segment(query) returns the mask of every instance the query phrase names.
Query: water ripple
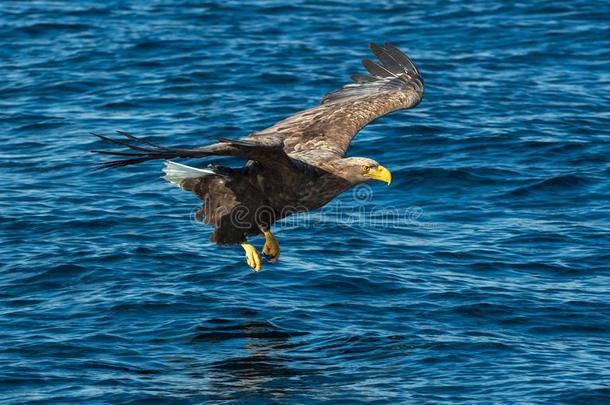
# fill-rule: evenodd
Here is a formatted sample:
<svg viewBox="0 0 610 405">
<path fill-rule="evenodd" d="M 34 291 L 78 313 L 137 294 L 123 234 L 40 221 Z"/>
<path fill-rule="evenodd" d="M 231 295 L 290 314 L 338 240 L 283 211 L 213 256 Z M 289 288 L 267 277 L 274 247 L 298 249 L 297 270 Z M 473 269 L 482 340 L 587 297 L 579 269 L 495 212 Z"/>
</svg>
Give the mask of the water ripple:
<svg viewBox="0 0 610 405">
<path fill-rule="evenodd" d="M 467 2 L 295 2 L 290 4 L 202 1 L 61 2 L 3 2 L 0 29 L 0 129 L 0 185 L 0 385 L 4 402 L 217 403 L 308 403 L 312 402 L 459 403 L 604 403 L 610 398 L 608 253 L 610 148 L 607 3 L 594 1 L 509 3 Z M 209 229 L 191 220 L 199 200 L 162 182 L 158 163 L 102 173 L 91 169 L 96 160 L 88 151 L 100 146 L 87 132 L 111 133 L 120 128 L 168 145 L 202 145 L 220 137 L 240 137 L 315 103 L 357 71 L 368 41 L 391 41 L 412 55 L 426 79 L 426 97 L 417 109 L 385 117 L 363 131 L 351 146 L 350 155 L 374 157 L 394 172 L 393 186 L 372 185 L 364 201 L 347 192 L 323 210 L 276 225 L 283 251 L 280 263 L 254 275 L 245 269 L 241 248 L 219 248 L 208 243 Z M 387 221 L 387 212 L 406 213 L 399 220 Z"/>
</svg>

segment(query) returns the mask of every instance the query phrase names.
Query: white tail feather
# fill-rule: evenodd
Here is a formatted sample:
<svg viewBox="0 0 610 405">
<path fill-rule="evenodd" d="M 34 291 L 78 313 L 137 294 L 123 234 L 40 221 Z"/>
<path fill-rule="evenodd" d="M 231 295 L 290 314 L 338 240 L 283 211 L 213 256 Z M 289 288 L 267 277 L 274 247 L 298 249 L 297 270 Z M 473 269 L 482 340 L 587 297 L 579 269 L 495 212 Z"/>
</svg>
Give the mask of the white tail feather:
<svg viewBox="0 0 610 405">
<path fill-rule="evenodd" d="M 203 177 L 211 174 L 215 174 L 214 170 L 206 169 L 202 169 L 196 168 L 181 164 L 166 160 L 165 162 L 165 166 L 162 170 L 166 175 L 162 177 L 169 182 L 175 184 L 179 186 L 182 180 Z"/>
</svg>

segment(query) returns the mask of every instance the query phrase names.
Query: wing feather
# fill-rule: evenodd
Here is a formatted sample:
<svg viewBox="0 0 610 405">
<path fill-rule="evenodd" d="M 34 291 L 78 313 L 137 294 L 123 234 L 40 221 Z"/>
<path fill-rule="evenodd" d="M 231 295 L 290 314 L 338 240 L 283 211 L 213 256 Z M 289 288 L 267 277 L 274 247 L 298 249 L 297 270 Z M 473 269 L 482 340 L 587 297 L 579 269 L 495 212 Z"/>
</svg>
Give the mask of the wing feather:
<svg viewBox="0 0 610 405">
<path fill-rule="evenodd" d="M 386 49 L 379 46 L 373 43 L 369 45 L 371 50 L 375 55 L 382 63 L 384 67 L 394 75 L 398 75 L 404 73 L 404 68 Z"/>
<path fill-rule="evenodd" d="M 403 53 L 397 48 L 393 45 L 389 43 L 385 43 L 384 46 L 385 50 L 403 67 L 408 71 L 413 71 L 419 75 L 419 71 L 413 62 Z"/>
<path fill-rule="evenodd" d="M 162 159 L 167 160 L 177 158 L 200 158 L 210 156 L 233 156 L 258 161 L 262 164 L 271 167 L 292 165 L 292 161 L 286 154 L 283 148 L 283 140 L 279 137 L 270 136 L 254 140 L 250 139 L 233 139 L 219 138 L 219 143 L 197 148 L 188 149 L 182 148 L 167 148 L 142 138 L 134 136 L 124 131 L 117 131 L 118 134 L 123 136 L 128 140 L 113 138 L 98 134 L 92 133 L 102 141 L 127 148 L 127 150 L 95 150 L 91 152 L 107 155 L 119 156 L 128 158 L 106 161 L 99 164 L 99 168 L 109 168 L 126 166 L 146 161 Z M 149 145 L 152 147 L 145 147 L 140 145 Z"/>
<path fill-rule="evenodd" d="M 379 78 L 388 77 L 392 77 L 397 76 L 389 70 L 382 66 L 376 63 L 369 59 L 363 59 L 362 62 L 363 66 L 374 76 Z"/>
<path fill-rule="evenodd" d="M 351 75 L 351 77 L 355 83 L 364 83 L 371 82 L 376 80 L 377 79 L 373 77 L 368 75 L 356 74 Z"/>
<path fill-rule="evenodd" d="M 320 105 L 298 113 L 262 131 L 252 134 L 250 138 L 266 137 L 272 135 L 283 139 L 286 152 L 295 156 L 317 156 L 321 158 L 344 156 L 353 137 L 366 125 L 377 118 L 396 110 L 415 107 L 421 100 L 424 92 L 424 83 L 414 63 L 397 48 L 387 42 L 383 47 L 370 43 L 370 48 L 382 64 L 366 59 L 362 60 L 364 66 L 372 76 L 359 74 L 352 75 L 353 82 L 324 96 Z"/>
</svg>

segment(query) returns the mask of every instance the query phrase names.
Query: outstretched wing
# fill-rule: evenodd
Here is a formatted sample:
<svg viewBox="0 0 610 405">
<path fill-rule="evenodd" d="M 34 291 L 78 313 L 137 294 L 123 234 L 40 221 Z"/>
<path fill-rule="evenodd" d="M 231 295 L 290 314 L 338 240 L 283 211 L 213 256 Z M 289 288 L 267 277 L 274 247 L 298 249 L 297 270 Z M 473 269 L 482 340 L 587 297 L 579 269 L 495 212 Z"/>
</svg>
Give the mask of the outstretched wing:
<svg viewBox="0 0 610 405">
<path fill-rule="evenodd" d="M 108 143 L 126 148 L 122 150 L 93 150 L 92 152 L 108 155 L 123 157 L 119 159 L 99 163 L 99 168 L 112 168 L 126 166 L 151 160 L 181 158 L 199 158 L 209 156 L 234 156 L 257 161 L 266 166 L 275 167 L 293 165 L 293 160 L 284 152 L 282 139 L 270 136 L 263 139 L 253 140 L 244 139 L 238 140 L 220 138 L 218 143 L 202 147 L 189 149 L 183 148 L 168 148 L 135 136 L 123 131 L 116 132 L 124 138 L 113 138 L 98 134 L 92 133 L 101 140 Z"/>
<path fill-rule="evenodd" d="M 343 156 L 346 152 L 353 137 L 366 125 L 377 118 L 396 110 L 415 107 L 423 97 L 424 84 L 418 70 L 413 62 L 395 46 L 387 43 L 383 46 L 370 43 L 370 49 L 379 58 L 380 64 L 365 58 L 362 63 L 371 75 L 352 75 L 353 83 L 347 85 L 326 95 L 319 106 L 298 113 L 262 131 L 252 134 L 249 138 L 263 138 L 269 136 L 275 136 L 283 139 L 285 152 L 300 155 L 315 154 Z"/>
<path fill-rule="evenodd" d="M 102 163 L 100 167 L 119 167 L 156 159 L 193 158 L 215 155 L 235 156 L 257 161 L 269 166 L 293 164 L 297 161 L 307 164 L 317 160 L 331 159 L 345 154 L 353 137 L 366 125 L 377 118 L 396 110 L 414 107 L 422 100 L 424 87 L 423 81 L 414 63 L 397 48 L 390 44 L 379 46 L 371 43 L 370 47 L 381 63 L 376 63 L 368 59 L 363 60 L 363 65 L 371 75 L 352 75 L 354 82 L 326 95 L 320 105 L 298 113 L 262 131 L 254 133 L 241 140 L 223 140 L 219 143 L 199 148 L 189 149 L 164 147 L 119 131 L 126 139 L 115 139 L 96 134 L 101 140 L 130 149 L 121 151 L 97 150 L 93 152 L 118 156 L 123 158 Z"/>
</svg>

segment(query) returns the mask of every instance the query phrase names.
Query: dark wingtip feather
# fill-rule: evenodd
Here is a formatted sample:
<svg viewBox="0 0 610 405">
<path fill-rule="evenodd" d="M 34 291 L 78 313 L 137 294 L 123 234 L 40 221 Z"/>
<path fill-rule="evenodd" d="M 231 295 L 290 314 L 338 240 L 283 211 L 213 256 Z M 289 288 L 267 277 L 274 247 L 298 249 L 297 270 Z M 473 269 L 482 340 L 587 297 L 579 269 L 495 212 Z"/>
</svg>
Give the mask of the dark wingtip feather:
<svg viewBox="0 0 610 405">
<path fill-rule="evenodd" d="M 129 139 L 138 142 L 146 144 L 150 146 L 152 146 L 159 149 L 165 149 L 164 147 L 160 145 L 144 139 L 142 138 L 137 137 L 127 132 L 120 130 L 116 130 L 117 133 L 124 136 Z"/>
<path fill-rule="evenodd" d="M 91 133 L 97 137 L 104 142 L 112 144 L 121 146 L 125 146 L 131 149 L 143 152 L 150 153 L 157 153 L 166 149 L 162 147 L 132 136 L 126 138 L 132 139 L 138 142 L 146 144 L 153 147 L 154 149 L 144 147 L 135 145 L 125 140 L 121 140 L 112 138 L 96 133 Z"/>
<path fill-rule="evenodd" d="M 366 70 L 374 76 L 381 77 L 391 77 L 395 76 L 393 73 L 369 59 L 364 59 L 363 58 L 362 63 Z"/>
<path fill-rule="evenodd" d="M 390 55 L 402 66 L 408 70 L 417 73 L 419 76 L 419 72 L 417 68 L 410 58 L 403 52 L 398 48 L 390 43 L 386 42 L 384 46 L 385 51 Z"/>
<path fill-rule="evenodd" d="M 142 158 L 126 159 L 115 160 L 99 163 L 101 164 L 96 165 L 97 169 L 108 169 L 122 167 L 146 161 L 151 160 L 151 159 L 147 157 Z"/>
<path fill-rule="evenodd" d="M 117 131 L 117 133 L 128 139 L 117 139 L 113 138 L 93 132 L 90 133 L 95 136 L 100 140 L 104 142 L 129 148 L 133 151 L 94 150 L 90 152 L 108 155 L 128 157 L 131 158 L 106 161 L 95 166 L 99 169 L 105 169 L 121 167 L 154 159 L 163 157 L 164 153 L 169 150 L 151 142 L 138 138 L 124 131 Z M 145 147 L 135 145 L 131 142 L 135 142 L 151 146 Z"/>
<path fill-rule="evenodd" d="M 257 146 L 258 144 L 259 143 L 253 141 L 240 139 L 231 139 L 222 137 L 218 137 L 220 138 L 217 138 L 219 142 L 223 143 L 227 143 L 236 146 L 243 146 L 248 147 Z"/>
<path fill-rule="evenodd" d="M 98 134 L 94 132 L 90 132 L 90 134 L 96 137 L 101 140 L 101 141 L 110 143 L 114 143 L 111 138 L 105 136 L 100 134 Z"/>
<path fill-rule="evenodd" d="M 120 156 L 142 156 L 143 154 L 144 153 L 134 152 L 125 152 L 119 151 L 99 150 L 91 150 L 90 152 L 94 153 L 111 155 Z"/>
<path fill-rule="evenodd" d="M 393 73 L 398 75 L 404 73 L 404 68 L 399 61 L 394 58 L 386 49 L 371 42 L 370 46 L 371 50 L 375 56 L 379 59 L 385 68 Z"/>
</svg>

